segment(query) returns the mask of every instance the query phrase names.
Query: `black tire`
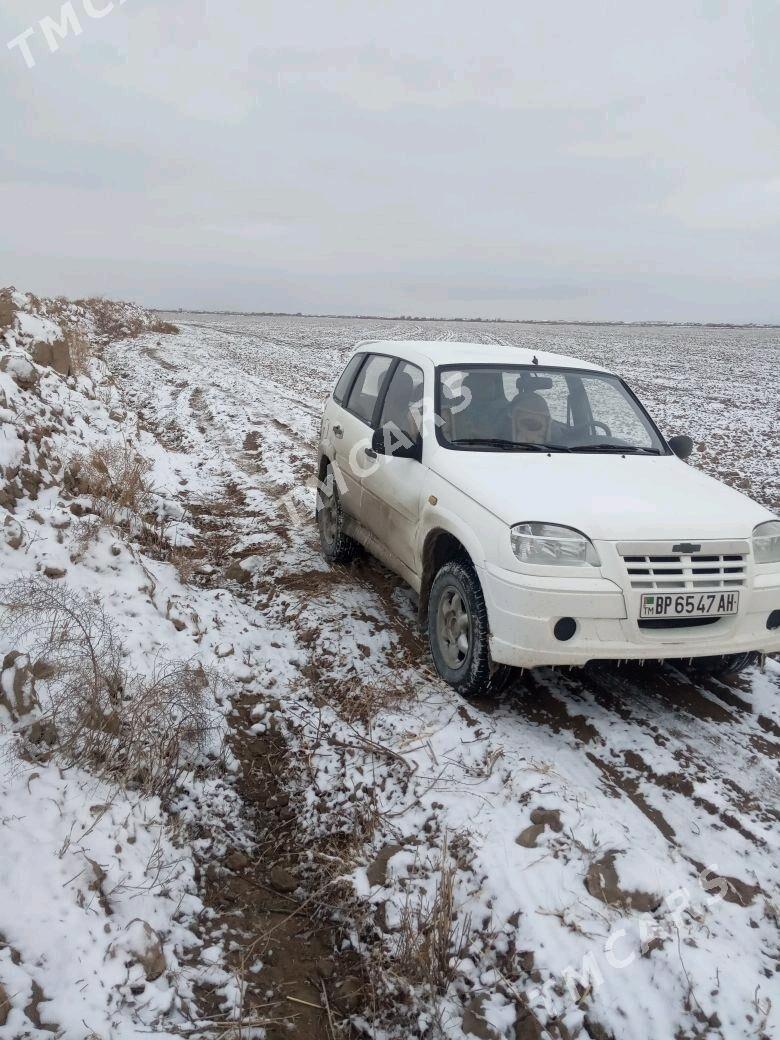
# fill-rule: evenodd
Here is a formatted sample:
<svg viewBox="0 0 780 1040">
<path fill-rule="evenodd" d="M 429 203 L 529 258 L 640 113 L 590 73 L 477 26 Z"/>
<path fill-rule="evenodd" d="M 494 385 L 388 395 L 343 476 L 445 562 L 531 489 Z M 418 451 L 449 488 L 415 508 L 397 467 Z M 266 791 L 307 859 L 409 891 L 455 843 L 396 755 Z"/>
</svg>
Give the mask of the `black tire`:
<svg viewBox="0 0 780 1040">
<path fill-rule="evenodd" d="M 339 493 L 332 467 L 328 465 L 317 489 L 316 508 L 316 515 L 321 547 L 325 559 L 334 564 L 347 564 L 354 558 L 358 549 L 357 543 L 344 532 L 344 515 Z"/>
<path fill-rule="evenodd" d="M 431 651 L 437 673 L 463 697 L 491 696 L 497 694 L 505 685 L 512 672 L 510 667 L 492 665 L 489 650 L 489 627 L 486 607 L 480 583 L 472 567 L 461 561 L 450 561 L 441 567 L 432 584 L 428 608 L 428 632 Z"/>
<path fill-rule="evenodd" d="M 757 655 L 753 652 L 744 652 L 746 653 L 697 658 L 692 659 L 690 666 L 693 672 L 703 676 L 709 676 L 717 678 L 737 675 L 754 663 Z"/>
</svg>

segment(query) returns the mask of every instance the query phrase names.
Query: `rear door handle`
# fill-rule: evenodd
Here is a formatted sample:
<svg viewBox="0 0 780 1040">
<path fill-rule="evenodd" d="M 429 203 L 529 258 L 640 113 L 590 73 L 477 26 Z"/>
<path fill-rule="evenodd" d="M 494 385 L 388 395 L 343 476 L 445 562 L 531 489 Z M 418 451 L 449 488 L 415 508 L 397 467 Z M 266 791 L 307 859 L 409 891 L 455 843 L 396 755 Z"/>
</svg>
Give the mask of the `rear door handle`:
<svg viewBox="0 0 780 1040">
<path fill-rule="evenodd" d="M 372 448 L 365 448 L 365 455 L 370 458 L 375 459 L 377 458 L 377 452 Z"/>
<path fill-rule="evenodd" d="M 334 436 L 338 438 L 343 438 L 343 429 L 340 425 L 336 424 L 332 428 Z"/>
</svg>

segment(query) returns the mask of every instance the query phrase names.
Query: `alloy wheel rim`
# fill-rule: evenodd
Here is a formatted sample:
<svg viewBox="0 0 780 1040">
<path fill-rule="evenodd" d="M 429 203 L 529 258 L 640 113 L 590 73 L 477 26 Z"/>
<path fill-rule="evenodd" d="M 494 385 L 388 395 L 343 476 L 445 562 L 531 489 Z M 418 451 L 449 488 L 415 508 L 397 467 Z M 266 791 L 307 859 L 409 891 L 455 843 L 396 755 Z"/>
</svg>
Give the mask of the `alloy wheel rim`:
<svg viewBox="0 0 780 1040">
<path fill-rule="evenodd" d="M 467 657 L 471 644 L 471 617 L 461 591 L 456 586 L 448 586 L 443 592 L 439 600 L 436 623 L 437 640 L 443 657 L 448 667 L 457 670 L 462 666 Z"/>
</svg>

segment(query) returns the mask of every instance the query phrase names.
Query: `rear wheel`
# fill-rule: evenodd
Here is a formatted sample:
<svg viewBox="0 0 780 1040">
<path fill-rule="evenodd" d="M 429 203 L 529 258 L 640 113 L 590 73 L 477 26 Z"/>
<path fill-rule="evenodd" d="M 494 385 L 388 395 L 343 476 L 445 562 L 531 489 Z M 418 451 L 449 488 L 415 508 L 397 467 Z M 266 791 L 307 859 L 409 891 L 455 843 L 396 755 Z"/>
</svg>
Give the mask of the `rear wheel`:
<svg viewBox="0 0 780 1040">
<path fill-rule="evenodd" d="M 489 632 L 487 612 L 479 580 L 471 567 L 459 561 L 451 561 L 443 565 L 437 574 L 431 588 L 428 610 L 428 632 L 432 656 L 439 675 L 462 695 L 468 697 L 496 694 L 504 686 L 512 671 L 507 666 L 493 666 L 489 652 Z"/>
<path fill-rule="evenodd" d="M 754 663 L 757 655 L 753 652 L 697 658 L 691 661 L 692 670 L 701 675 L 716 677 L 724 677 L 738 674 Z"/>
<path fill-rule="evenodd" d="M 338 490 L 332 468 L 329 464 L 317 489 L 316 516 L 323 556 L 331 563 L 349 563 L 354 557 L 357 550 L 357 543 L 344 532 L 344 515 Z"/>
</svg>

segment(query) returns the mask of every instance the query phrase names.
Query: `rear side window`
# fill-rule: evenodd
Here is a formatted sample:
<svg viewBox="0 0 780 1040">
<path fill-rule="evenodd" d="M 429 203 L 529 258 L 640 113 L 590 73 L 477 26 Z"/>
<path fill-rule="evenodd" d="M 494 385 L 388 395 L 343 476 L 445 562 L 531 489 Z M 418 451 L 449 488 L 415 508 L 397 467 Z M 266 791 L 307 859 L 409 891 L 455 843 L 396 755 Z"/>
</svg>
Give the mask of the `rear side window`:
<svg viewBox="0 0 780 1040">
<path fill-rule="evenodd" d="M 361 353 L 353 356 L 348 363 L 333 393 L 333 398 L 338 404 L 342 405 L 349 390 L 356 374 L 366 355 Z"/>
<path fill-rule="evenodd" d="M 384 355 L 370 355 L 360 371 L 349 396 L 347 406 L 348 410 L 367 423 L 371 425 L 377 402 L 390 369 L 395 359 Z"/>
</svg>

